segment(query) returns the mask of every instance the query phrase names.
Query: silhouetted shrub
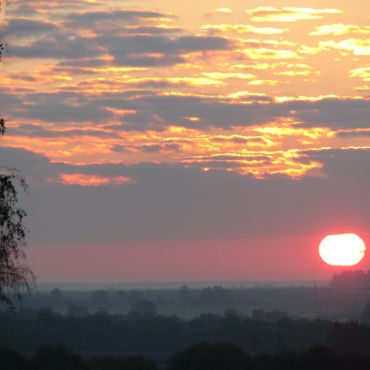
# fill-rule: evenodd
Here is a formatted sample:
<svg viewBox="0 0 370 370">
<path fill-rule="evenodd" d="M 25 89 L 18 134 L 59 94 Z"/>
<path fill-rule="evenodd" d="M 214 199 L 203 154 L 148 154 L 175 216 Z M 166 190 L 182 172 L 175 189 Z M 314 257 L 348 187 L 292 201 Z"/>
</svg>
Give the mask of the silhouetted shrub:
<svg viewBox="0 0 370 370">
<path fill-rule="evenodd" d="M 91 370 L 158 370 L 157 366 L 151 361 L 141 356 L 134 356 L 136 357 L 118 358 L 113 358 L 105 357 L 95 358 L 90 361 L 91 366 Z"/>
<path fill-rule="evenodd" d="M 34 370 L 90 370 L 86 363 L 82 360 L 80 356 L 73 354 L 64 348 L 56 346 L 51 346 L 49 347 L 43 347 L 38 350 L 34 355 L 31 360 L 31 369 Z"/>
<path fill-rule="evenodd" d="M 193 346 L 187 350 L 175 354 L 169 361 L 168 366 L 168 370 L 247 370 L 252 368 L 251 358 L 238 347 L 230 344 L 222 343 L 214 344 L 204 343 Z"/>
<path fill-rule="evenodd" d="M 5 370 L 25 370 L 28 368 L 26 359 L 21 355 L 18 353 L 14 351 L 4 349 L 0 349 L 0 369 Z"/>
<path fill-rule="evenodd" d="M 355 352 L 364 354 L 370 356 L 370 328 L 366 326 L 353 322 L 347 323 L 337 323 L 332 326 L 328 331 L 327 336 L 327 345 L 339 353 L 346 353 Z"/>
</svg>

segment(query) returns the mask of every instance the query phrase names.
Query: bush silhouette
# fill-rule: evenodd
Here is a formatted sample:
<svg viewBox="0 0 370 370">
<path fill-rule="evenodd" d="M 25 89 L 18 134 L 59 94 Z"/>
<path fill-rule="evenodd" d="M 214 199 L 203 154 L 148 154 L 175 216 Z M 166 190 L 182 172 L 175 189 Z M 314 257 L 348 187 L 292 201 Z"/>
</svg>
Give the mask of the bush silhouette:
<svg viewBox="0 0 370 370">
<path fill-rule="evenodd" d="M 40 348 L 34 355 L 31 360 L 31 370 L 90 370 L 86 363 L 82 360 L 80 356 L 73 354 L 67 350 L 63 347 L 53 346 Z"/>
<path fill-rule="evenodd" d="M 238 347 L 230 344 L 222 343 L 215 344 L 207 343 L 203 343 L 191 347 L 187 350 L 175 354 L 169 361 L 168 370 L 246 370 L 251 369 L 251 358 Z"/>
<path fill-rule="evenodd" d="M 91 370 L 158 370 L 157 366 L 151 361 L 143 357 L 139 356 L 134 357 L 120 358 L 114 358 L 102 357 L 93 359 L 90 363 L 91 367 Z"/>
<path fill-rule="evenodd" d="M 26 359 L 21 355 L 18 353 L 14 351 L 4 349 L 0 349 L 0 369 L 9 370 L 27 370 L 28 368 Z"/>
</svg>

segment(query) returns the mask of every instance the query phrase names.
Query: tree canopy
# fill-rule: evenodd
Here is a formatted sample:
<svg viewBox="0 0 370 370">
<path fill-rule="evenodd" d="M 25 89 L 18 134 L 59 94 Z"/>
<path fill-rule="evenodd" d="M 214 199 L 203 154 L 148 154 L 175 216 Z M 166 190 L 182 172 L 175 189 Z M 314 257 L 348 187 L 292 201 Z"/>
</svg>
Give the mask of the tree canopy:
<svg viewBox="0 0 370 370">
<path fill-rule="evenodd" d="M 14 308 L 14 299 L 10 293 L 15 293 L 19 296 L 20 291 L 23 289 L 29 290 L 33 276 L 31 270 L 23 263 L 25 256 L 24 249 L 25 243 L 26 229 L 24 225 L 24 220 L 26 213 L 22 208 L 18 207 L 18 189 L 26 190 L 27 186 L 24 177 L 16 169 L 0 168 L 0 303 L 4 303 L 9 306 Z M 6 130 L 5 120 L 0 117 L 0 137 L 4 135 Z M 4 50 L 5 42 L 0 34 L 0 58 Z"/>
<path fill-rule="evenodd" d="M 29 290 L 32 277 L 32 272 L 24 263 L 25 253 L 24 253 L 26 230 L 24 224 L 24 220 L 26 213 L 22 208 L 18 207 L 18 188 L 28 189 L 24 179 L 18 171 L 10 169 L 6 169 L 0 176 L 0 302 L 7 304 L 9 306 L 14 307 L 14 301 L 10 293 L 16 293 L 17 297 L 22 290 Z"/>
</svg>

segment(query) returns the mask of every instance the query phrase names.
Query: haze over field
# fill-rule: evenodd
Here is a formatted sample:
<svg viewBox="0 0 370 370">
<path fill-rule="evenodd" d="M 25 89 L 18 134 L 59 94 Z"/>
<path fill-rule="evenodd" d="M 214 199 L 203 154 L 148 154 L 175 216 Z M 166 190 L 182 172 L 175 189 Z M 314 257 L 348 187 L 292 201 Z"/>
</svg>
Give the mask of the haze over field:
<svg viewBox="0 0 370 370">
<path fill-rule="evenodd" d="M 240 1 L 128 1 L 77 0 L 69 1 L 13 0 L 2 16 L 1 27 L 9 44 L 9 52 L 2 61 L 0 110 L 8 120 L 8 133 L 1 139 L 0 164 L 20 168 L 30 183 L 31 192 L 22 202 L 29 215 L 28 259 L 40 282 L 85 282 L 225 280 L 327 279 L 334 271 L 321 261 L 317 251 L 320 240 L 330 233 L 358 233 L 368 244 L 370 167 L 369 38 L 369 1 L 305 1 L 299 8 L 294 1 Z M 369 261 L 366 256 L 358 267 L 368 270 Z"/>
</svg>

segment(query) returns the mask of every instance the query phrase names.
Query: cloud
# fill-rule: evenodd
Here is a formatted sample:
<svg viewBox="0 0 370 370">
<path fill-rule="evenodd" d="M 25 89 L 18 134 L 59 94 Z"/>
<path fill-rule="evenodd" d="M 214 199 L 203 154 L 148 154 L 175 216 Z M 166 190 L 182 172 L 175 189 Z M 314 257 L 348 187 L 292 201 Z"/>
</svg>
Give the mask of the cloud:
<svg viewBox="0 0 370 370">
<path fill-rule="evenodd" d="M 366 56 L 370 55 L 370 39 L 350 38 L 352 39 L 347 39 L 339 41 L 330 40 L 326 41 L 320 41 L 319 46 L 328 50 L 332 49 L 350 53 L 352 53 L 357 56 Z"/>
<path fill-rule="evenodd" d="M 368 118 L 370 113 L 369 99 L 339 99 L 327 98 L 316 102 L 299 102 L 287 103 L 285 107 L 291 107 L 291 109 L 296 111 L 295 117 L 302 121 L 305 126 L 309 126 L 339 128 L 364 128 L 369 127 L 370 123 Z"/>
<path fill-rule="evenodd" d="M 358 183 L 360 188 L 364 187 L 363 190 L 370 185 L 370 160 L 369 162 L 370 150 L 369 146 L 364 148 L 355 148 L 333 149 L 313 150 L 303 153 L 311 160 L 320 161 L 323 165 L 323 173 L 329 178 L 331 178 L 335 181 L 342 181 L 340 187 L 344 186 L 348 186 L 347 193 L 354 195 L 354 183 Z"/>
<path fill-rule="evenodd" d="M 159 145 L 144 145 L 142 148 L 143 151 L 150 153 L 155 153 L 160 151 L 161 150 L 161 146 Z"/>
<path fill-rule="evenodd" d="M 11 50 L 11 55 L 18 58 L 29 59 L 35 58 L 40 59 L 69 59 L 90 58 L 94 58 L 102 55 L 103 50 L 101 48 L 95 41 L 88 38 L 82 37 L 72 32 L 61 32 L 38 39 L 25 45 L 13 43 Z"/>
<path fill-rule="evenodd" d="M 274 86 L 278 84 L 280 82 L 277 80 L 253 80 L 248 83 L 248 85 L 255 86 Z"/>
<path fill-rule="evenodd" d="M 348 131 L 337 131 L 336 134 L 339 137 L 347 138 L 360 137 L 370 137 L 370 130 L 352 130 Z"/>
<path fill-rule="evenodd" d="M 311 32 L 310 35 L 315 36 L 327 36 L 331 35 L 335 36 L 351 34 L 361 34 L 366 35 L 370 34 L 370 26 L 366 26 L 352 25 L 339 23 L 337 24 L 332 24 L 317 26 L 314 31 Z"/>
<path fill-rule="evenodd" d="M 167 34 L 174 33 L 181 33 L 184 31 L 180 28 L 179 28 L 172 26 L 167 25 L 149 26 L 133 25 L 135 26 L 128 26 L 125 30 L 126 34 L 145 35 Z"/>
<path fill-rule="evenodd" d="M 203 72 L 202 74 L 204 77 L 216 80 L 220 80 L 235 79 L 240 79 L 245 80 L 252 79 L 256 76 L 251 74 L 238 72 Z"/>
<path fill-rule="evenodd" d="M 296 22 L 302 20 L 311 20 L 322 19 L 326 15 L 335 14 L 339 14 L 343 12 L 337 9 L 320 9 L 300 7 L 285 7 L 281 8 L 273 7 L 259 7 L 255 8 L 246 10 L 247 15 L 249 16 L 249 20 L 255 22 Z"/>
<path fill-rule="evenodd" d="M 240 34 L 251 33 L 255 34 L 268 35 L 272 35 L 281 34 L 290 30 L 286 28 L 266 27 L 257 27 L 249 25 L 243 24 L 214 24 L 212 25 L 208 24 L 201 26 L 201 30 L 210 31 L 230 32 L 234 32 Z"/>
<path fill-rule="evenodd" d="M 247 105 L 230 101 L 214 98 L 199 97 L 193 96 L 159 95 L 133 99 L 143 110 L 139 109 L 137 112 L 130 115 L 126 115 L 123 119 L 123 123 L 135 123 L 138 129 L 146 129 L 148 124 L 156 122 L 160 125 L 167 124 L 204 129 L 208 127 L 227 127 L 259 124 L 270 121 L 279 116 L 279 106 L 262 104 L 253 104 Z M 197 120 L 188 120 L 190 111 L 193 117 L 197 117 Z M 146 115 L 142 113 L 146 111 Z"/>
<path fill-rule="evenodd" d="M 216 14 L 217 13 L 224 14 L 230 14 L 234 11 L 230 8 L 224 7 L 220 8 L 215 9 Z"/>
<path fill-rule="evenodd" d="M 292 118 L 301 122 L 302 126 L 313 127 L 353 128 L 358 127 L 368 127 L 370 110 L 368 99 L 351 99 L 329 98 L 312 101 L 299 100 L 295 101 L 265 103 L 252 101 L 248 104 L 235 102 L 235 99 L 224 99 L 190 96 L 161 95 L 133 99 L 141 108 L 138 112 L 124 117 L 123 122 L 135 123 L 138 129 L 145 129 L 149 123 L 156 122 L 160 125 L 167 124 L 203 129 L 210 127 L 235 127 L 259 125 L 279 120 L 279 118 Z M 189 112 L 199 119 L 189 121 Z M 146 114 L 142 115 L 145 109 Z"/>
<path fill-rule="evenodd" d="M 21 37 L 30 37 L 41 34 L 49 33 L 56 30 L 57 28 L 53 23 L 47 22 L 40 20 L 35 20 L 24 18 L 13 18 L 6 22 L 5 27 L 3 27 L 3 31 L 7 36 L 12 38 Z"/>
<path fill-rule="evenodd" d="M 104 0 L 96 0 L 92 2 L 88 0 L 62 0 L 64 1 L 56 0 L 28 0 L 26 4 L 23 0 L 12 0 L 11 5 L 8 10 L 9 13 L 19 15 L 19 14 L 26 15 L 44 14 L 49 14 L 55 12 L 63 11 L 72 9 L 71 7 L 75 9 L 84 9 L 88 6 L 89 8 L 96 7 L 104 5 Z"/>
<path fill-rule="evenodd" d="M 131 23 L 135 24 L 141 21 L 153 20 L 174 19 L 174 15 L 165 14 L 160 12 L 135 10 L 115 10 L 111 11 L 103 10 L 98 10 L 96 11 L 90 11 L 78 13 L 69 13 L 64 18 L 64 23 L 66 27 L 81 28 L 86 27 L 99 30 L 99 28 L 106 22 L 114 25 Z"/>
<path fill-rule="evenodd" d="M 268 146 L 272 144 L 271 142 L 272 141 L 267 138 L 263 136 L 248 136 L 236 135 L 233 135 L 229 136 L 217 136 L 212 139 L 213 141 L 218 142 L 230 142 L 238 144 L 246 144 L 256 146 Z"/>
<path fill-rule="evenodd" d="M 230 45 L 229 41 L 225 38 L 219 37 L 189 36 L 182 36 L 174 39 L 170 39 L 165 37 L 151 36 L 143 36 L 123 37 L 115 38 L 107 36 L 98 38 L 102 45 L 107 45 L 108 50 L 112 51 L 112 55 L 123 57 L 126 51 L 126 48 L 131 48 L 130 53 L 134 55 L 142 54 L 159 53 L 165 55 L 179 55 L 194 52 L 200 52 L 216 50 L 225 50 L 229 49 Z"/>
<path fill-rule="evenodd" d="M 57 179 L 52 179 L 51 182 L 55 181 L 67 185 L 71 186 L 94 187 L 98 187 L 110 185 L 124 185 L 133 183 L 133 180 L 131 178 L 123 176 L 115 176 L 111 177 L 95 175 L 77 174 L 61 173 Z"/>
<path fill-rule="evenodd" d="M 29 95 L 33 103 L 32 105 L 27 104 L 27 102 L 22 102 L 16 110 L 15 115 L 21 118 L 29 118 L 39 120 L 44 120 L 47 122 L 66 122 L 70 123 L 75 122 L 101 122 L 110 118 L 112 118 L 112 114 L 102 106 L 96 106 L 93 100 L 91 100 L 73 93 L 36 93 Z"/>
<path fill-rule="evenodd" d="M 292 50 L 281 49 L 263 48 L 250 48 L 243 51 L 248 58 L 252 59 L 261 60 L 271 60 L 290 59 L 288 60 L 296 59 L 300 59 L 302 58 L 296 51 Z"/>
<path fill-rule="evenodd" d="M 177 143 L 162 143 L 158 144 L 147 144 L 140 147 L 139 149 L 143 151 L 143 152 L 150 153 L 169 152 L 178 151 L 181 149 L 181 145 Z"/>
<path fill-rule="evenodd" d="M 358 68 L 352 69 L 350 72 L 350 76 L 355 78 L 359 78 L 363 80 L 365 82 L 369 82 L 370 80 L 370 67 L 360 67 Z"/>
<path fill-rule="evenodd" d="M 268 96 L 233 94 L 229 97 L 174 93 L 169 94 L 145 90 L 128 90 L 123 92 L 116 92 L 93 95 L 83 95 L 78 92 L 38 93 L 24 93 L 7 102 L 4 98 L 0 103 L 0 109 L 6 109 L 9 115 L 17 119 L 41 120 L 50 125 L 48 134 L 39 127 L 31 126 L 21 127 L 17 130 L 34 130 L 35 134 L 55 136 L 63 136 L 89 135 L 89 131 L 78 131 L 74 128 L 69 130 L 65 127 L 51 128 L 57 123 L 69 124 L 76 123 L 89 124 L 93 123 L 104 126 L 104 128 L 97 126 L 90 136 L 103 137 L 114 136 L 114 131 L 129 131 L 163 130 L 171 126 L 176 126 L 204 130 L 211 128 L 227 128 L 259 126 L 285 119 L 289 119 L 299 123 L 303 127 L 327 127 L 335 129 L 356 128 L 369 128 L 370 107 L 368 98 L 351 98 L 329 97 L 310 99 L 302 97 L 295 99 L 278 100 Z M 252 80 L 248 84 L 275 84 L 272 80 Z M 218 81 L 204 77 L 209 85 L 217 85 Z M 180 80 L 199 84 L 199 80 Z M 227 74 L 221 78 L 237 77 Z"/>
<path fill-rule="evenodd" d="M 84 137 L 111 138 L 118 138 L 118 135 L 112 132 L 105 131 L 101 130 L 97 130 L 89 128 L 85 129 L 67 129 L 57 130 L 50 128 L 32 124 L 24 124 L 17 127 L 9 127 L 8 134 L 14 136 L 26 136 L 36 138 L 69 138 Z"/>
<path fill-rule="evenodd" d="M 87 63 L 90 67 L 99 65 L 156 67 L 179 64 L 186 61 L 185 56 L 190 53 L 203 53 L 209 51 L 228 50 L 232 47 L 228 38 L 206 36 L 184 35 L 182 30 L 164 22 L 175 19 L 173 15 L 150 11 L 128 10 L 97 10 L 88 12 L 71 12 L 66 14 L 58 24 L 54 24 L 32 20 L 12 19 L 9 24 L 9 32 L 14 29 L 11 55 L 18 58 L 29 59 L 59 59 L 59 65 L 66 63 Z M 16 38 L 26 33 L 30 40 L 27 44 Z"/>
<path fill-rule="evenodd" d="M 34 10 L 27 17 L 18 15 L 8 20 L 16 34 L 10 52 L 11 57 L 24 56 L 22 60 L 14 58 L 8 59 L 11 66 L 5 73 L 0 101 L 1 112 L 6 112 L 9 119 L 9 135 L 2 140 L 8 145 L 44 150 L 55 161 L 65 160 L 81 163 L 91 162 L 95 158 L 133 163 L 150 160 L 179 163 L 186 160 L 188 165 L 198 165 L 198 169 L 227 168 L 245 174 L 251 172 L 260 176 L 283 171 L 294 178 L 302 176 L 319 167 L 298 164 L 292 151 L 307 147 L 333 145 L 337 131 L 366 130 L 369 126 L 368 97 L 349 98 L 356 80 L 367 81 L 366 67 L 352 58 L 353 53 L 366 53 L 365 39 L 355 36 L 334 41 L 320 38 L 319 42 L 333 42 L 337 44 L 305 45 L 300 35 L 294 33 L 295 26 L 248 23 L 204 25 L 202 29 L 196 29 L 168 11 L 110 7 L 100 1 L 88 7 L 86 1 L 48 2 L 31 0 L 24 6 Z M 269 7 L 248 10 L 250 17 L 286 17 L 291 20 L 318 19 L 341 13 L 334 9 L 290 8 Z M 326 83 L 328 74 L 325 65 L 317 67 L 318 52 L 338 50 L 343 63 L 341 96 Z M 251 151 L 286 149 L 286 145 L 293 149 L 278 154 L 260 153 L 270 158 L 257 174 L 255 166 L 242 159 L 227 160 L 215 158 L 216 154 L 247 154 Z M 313 97 L 297 96 L 296 92 L 302 90 L 303 83 Z M 248 31 L 256 35 L 249 39 L 239 35 Z M 31 68 L 17 73 L 19 66 L 28 64 Z M 307 28 L 309 32 L 325 20 Z M 222 141 L 213 140 L 222 136 L 229 138 Z M 29 39 L 23 38 L 27 30 Z M 257 137 L 263 133 L 265 140 Z"/>
<path fill-rule="evenodd" d="M 317 234 L 334 229 L 368 226 L 370 205 L 367 194 L 370 185 L 368 151 L 334 151 L 306 152 L 306 156 L 312 160 L 323 161 L 326 177 L 306 177 L 299 180 L 292 180 L 285 176 L 270 176 L 263 179 L 230 173 L 222 168 L 224 158 L 213 158 L 220 166 L 220 170 L 206 172 L 179 164 L 162 164 L 144 163 L 132 165 L 116 164 L 103 164 L 76 166 L 49 162 L 45 157 L 29 152 L 1 147 L 0 158 L 24 171 L 31 183 L 31 192 L 23 204 L 29 213 L 30 245 L 94 245 L 123 244 L 128 242 L 190 240 L 206 238 L 239 238 L 257 236 L 298 236 Z M 134 179 L 133 183 L 96 186 L 88 183 L 93 179 L 118 179 L 118 177 Z M 73 183 L 47 182 L 49 178 L 58 179 L 63 174 L 68 174 Z"/>
<path fill-rule="evenodd" d="M 113 144 L 111 148 L 112 152 L 121 153 L 125 153 L 129 151 L 124 145 L 117 144 Z"/>
<path fill-rule="evenodd" d="M 145 78 L 131 78 L 126 81 L 127 85 L 131 85 L 146 88 L 150 87 L 153 88 L 178 87 L 203 86 L 219 86 L 223 84 L 221 80 L 227 78 L 250 78 L 251 75 L 243 74 L 216 74 L 218 73 L 213 74 L 209 73 L 209 74 L 204 73 L 203 76 L 185 77 L 175 77 L 161 78 L 155 77 Z"/>
</svg>

